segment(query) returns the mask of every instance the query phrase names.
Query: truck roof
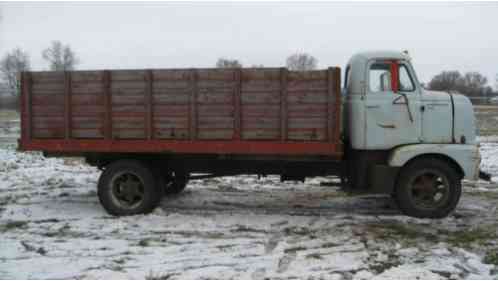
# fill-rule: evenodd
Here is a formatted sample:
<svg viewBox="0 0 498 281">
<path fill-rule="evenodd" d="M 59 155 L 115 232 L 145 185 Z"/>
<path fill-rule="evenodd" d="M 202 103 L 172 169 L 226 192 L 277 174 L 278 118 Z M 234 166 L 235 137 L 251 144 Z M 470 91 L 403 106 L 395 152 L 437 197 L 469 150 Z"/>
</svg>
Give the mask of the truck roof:
<svg viewBox="0 0 498 281">
<path fill-rule="evenodd" d="M 406 54 L 402 52 L 396 51 L 370 51 L 366 52 L 360 52 L 355 54 L 351 57 L 350 62 L 351 63 L 355 61 L 368 61 L 368 60 L 381 58 L 390 59 L 409 60 L 410 57 Z"/>
</svg>

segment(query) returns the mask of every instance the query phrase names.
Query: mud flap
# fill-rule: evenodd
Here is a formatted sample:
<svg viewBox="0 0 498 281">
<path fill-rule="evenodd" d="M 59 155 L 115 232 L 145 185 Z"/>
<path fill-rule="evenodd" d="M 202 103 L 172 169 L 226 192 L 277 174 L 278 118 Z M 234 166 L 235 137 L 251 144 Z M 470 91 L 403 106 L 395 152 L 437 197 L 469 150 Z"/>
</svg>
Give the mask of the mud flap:
<svg viewBox="0 0 498 281">
<path fill-rule="evenodd" d="M 397 175 L 400 169 L 399 167 L 393 167 L 385 165 L 370 165 L 368 169 L 368 177 L 369 189 L 372 193 L 381 194 L 392 194 L 394 190 Z"/>
</svg>

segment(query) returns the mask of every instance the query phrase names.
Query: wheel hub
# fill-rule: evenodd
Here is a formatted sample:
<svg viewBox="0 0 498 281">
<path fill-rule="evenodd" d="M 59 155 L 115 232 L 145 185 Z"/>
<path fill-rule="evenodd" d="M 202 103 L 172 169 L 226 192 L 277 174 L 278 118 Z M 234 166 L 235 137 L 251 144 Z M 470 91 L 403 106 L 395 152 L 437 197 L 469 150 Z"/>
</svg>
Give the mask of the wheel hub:
<svg viewBox="0 0 498 281">
<path fill-rule="evenodd" d="M 447 179 L 440 173 L 436 171 L 430 170 L 424 170 L 413 178 L 411 186 L 411 195 L 412 199 L 417 206 L 421 208 L 428 209 L 435 209 L 445 203 L 448 198 L 449 190 L 449 184 Z"/>
<path fill-rule="evenodd" d="M 113 197 L 117 200 L 122 207 L 128 208 L 132 208 L 141 203 L 143 199 L 144 195 L 144 187 L 143 183 L 138 176 L 130 172 L 125 172 L 117 176 L 116 176 L 112 182 L 112 193 Z"/>
</svg>

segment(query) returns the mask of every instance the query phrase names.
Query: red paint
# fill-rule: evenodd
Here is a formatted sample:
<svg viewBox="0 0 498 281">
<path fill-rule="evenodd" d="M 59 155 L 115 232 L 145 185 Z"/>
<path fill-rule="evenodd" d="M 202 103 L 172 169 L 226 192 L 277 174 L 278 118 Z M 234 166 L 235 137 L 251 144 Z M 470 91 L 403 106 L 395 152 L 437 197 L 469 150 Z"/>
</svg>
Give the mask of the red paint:
<svg viewBox="0 0 498 281">
<path fill-rule="evenodd" d="M 340 157 L 342 154 L 339 144 L 319 142 L 286 142 L 264 141 L 178 141 L 156 140 L 73 140 L 38 139 L 30 141 L 21 141 L 20 145 L 22 150 L 40 150 L 48 152 L 62 152 L 66 153 L 91 152 L 152 153 L 181 153 L 204 154 L 254 154 L 277 155 L 319 155 Z"/>
<path fill-rule="evenodd" d="M 399 89 L 399 67 L 397 61 L 392 61 L 390 62 L 391 74 L 391 78 L 392 76 L 391 83 L 392 84 L 391 87 L 393 92 L 397 93 Z"/>
</svg>

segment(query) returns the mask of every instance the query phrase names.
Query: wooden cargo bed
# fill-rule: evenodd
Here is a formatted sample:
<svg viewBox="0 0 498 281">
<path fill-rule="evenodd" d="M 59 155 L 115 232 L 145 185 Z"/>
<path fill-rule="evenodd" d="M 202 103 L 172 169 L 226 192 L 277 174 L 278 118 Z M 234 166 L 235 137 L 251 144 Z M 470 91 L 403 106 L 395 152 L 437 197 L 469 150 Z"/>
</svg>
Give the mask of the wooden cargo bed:
<svg viewBox="0 0 498 281">
<path fill-rule="evenodd" d="M 343 154 L 340 142 L 340 68 L 303 72 L 295 72 L 282 68 L 250 68 L 245 69 L 176 69 L 46 72 L 26 72 L 21 75 L 22 109 L 21 149 L 63 153 L 106 152 L 161 152 L 205 154 L 318 155 L 339 157 Z"/>
</svg>

